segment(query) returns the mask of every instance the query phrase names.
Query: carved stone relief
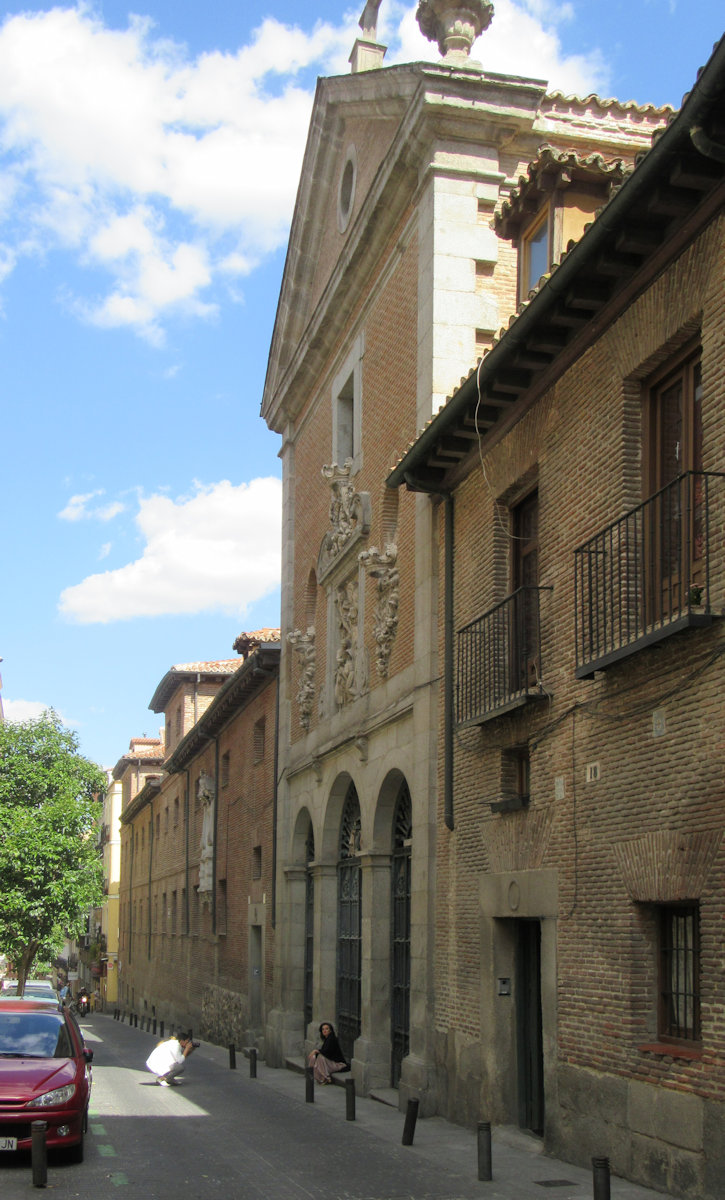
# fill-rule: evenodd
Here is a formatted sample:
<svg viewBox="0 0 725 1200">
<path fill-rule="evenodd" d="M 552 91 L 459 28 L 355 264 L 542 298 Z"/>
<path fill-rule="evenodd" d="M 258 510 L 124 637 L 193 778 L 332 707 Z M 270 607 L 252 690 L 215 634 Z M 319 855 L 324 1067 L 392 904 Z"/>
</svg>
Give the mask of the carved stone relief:
<svg viewBox="0 0 725 1200">
<path fill-rule="evenodd" d="M 377 581 L 377 597 L 373 620 L 373 630 L 376 643 L 376 663 L 378 674 L 385 679 L 388 674 L 390 656 L 398 625 L 399 591 L 399 573 L 396 567 L 397 555 L 397 546 L 389 542 L 381 553 L 375 546 L 359 554 L 359 560 L 365 567 L 369 576 Z"/>
<path fill-rule="evenodd" d="M 358 681 L 356 677 L 356 655 L 358 636 L 358 582 L 351 579 L 335 587 L 334 602 L 337 631 L 337 646 L 334 682 L 335 703 L 341 707 L 353 699 L 358 693 Z"/>
<path fill-rule="evenodd" d="M 296 699 L 298 707 L 300 725 L 308 731 L 314 701 L 316 662 L 315 628 L 311 625 L 304 633 L 297 629 L 287 635 L 287 639 L 298 655 L 300 660 L 300 681 Z"/>
<path fill-rule="evenodd" d="M 213 876 L 214 841 L 214 814 L 215 782 L 212 776 L 204 773 L 198 779 L 198 797 L 203 807 L 203 815 L 200 850 L 199 881 L 198 889 L 200 894 L 212 892 L 214 883 Z"/>
<path fill-rule="evenodd" d="M 335 463 L 322 467 L 322 474 L 331 488 L 331 496 L 329 512 L 330 528 L 323 537 L 318 559 L 318 581 L 322 582 L 343 559 L 357 542 L 370 531 L 370 494 L 356 492 L 350 478 L 353 464 L 350 458 L 341 466 Z"/>
</svg>

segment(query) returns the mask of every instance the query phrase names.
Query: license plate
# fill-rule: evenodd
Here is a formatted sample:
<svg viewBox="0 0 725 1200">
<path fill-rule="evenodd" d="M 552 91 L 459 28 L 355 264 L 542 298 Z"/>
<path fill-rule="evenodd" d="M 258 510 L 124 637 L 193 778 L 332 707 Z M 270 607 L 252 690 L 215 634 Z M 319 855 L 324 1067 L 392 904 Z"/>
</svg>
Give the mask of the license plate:
<svg viewBox="0 0 725 1200">
<path fill-rule="evenodd" d="M 17 1149 L 17 1139 L 13 1137 L 0 1137 L 0 1151 L 13 1151 Z"/>
</svg>

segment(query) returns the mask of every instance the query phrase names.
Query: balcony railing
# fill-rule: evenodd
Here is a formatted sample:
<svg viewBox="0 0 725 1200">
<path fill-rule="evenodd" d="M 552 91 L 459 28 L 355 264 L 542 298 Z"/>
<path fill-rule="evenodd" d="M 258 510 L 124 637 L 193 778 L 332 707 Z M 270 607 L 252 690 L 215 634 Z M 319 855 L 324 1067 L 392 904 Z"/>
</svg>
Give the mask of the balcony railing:
<svg viewBox="0 0 725 1200">
<path fill-rule="evenodd" d="M 711 555 L 710 544 L 715 495 L 720 496 L 722 473 L 687 472 L 613 523 L 575 551 L 576 677 L 587 678 L 617 661 L 686 627 L 709 625 L 714 617 L 711 608 Z"/>
<path fill-rule="evenodd" d="M 545 695 L 541 685 L 539 595 L 543 589 L 535 587 L 521 587 L 482 616 L 459 631 L 457 637 L 456 718 L 459 725 L 478 724 Z"/>
</svg>

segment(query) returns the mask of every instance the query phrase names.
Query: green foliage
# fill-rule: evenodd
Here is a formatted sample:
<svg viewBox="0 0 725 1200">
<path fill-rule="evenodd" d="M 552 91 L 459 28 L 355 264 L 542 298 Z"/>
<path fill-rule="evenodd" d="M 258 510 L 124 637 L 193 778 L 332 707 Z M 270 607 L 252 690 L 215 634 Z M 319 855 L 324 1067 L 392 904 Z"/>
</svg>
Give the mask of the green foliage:
<svg viewBox="0 0 725 1200">
<path fill-rule="evenodd" d="M 48 711 L 41 718 L 20 723 L 0 723 L 0 949 L 14 960 L 24 980 L 37 954 L 50 959 L 59 952 L 65 934 L 79 935 L 89 908 L 100 902 L 102 891 L 102 867 L 96 850 L 94 834 L 99 815 L 99 797 L 106 788 L 105 776 L 97 766 L 79 754 L 76 735 L 62 726 L 57 714 Z"/>
</svg>

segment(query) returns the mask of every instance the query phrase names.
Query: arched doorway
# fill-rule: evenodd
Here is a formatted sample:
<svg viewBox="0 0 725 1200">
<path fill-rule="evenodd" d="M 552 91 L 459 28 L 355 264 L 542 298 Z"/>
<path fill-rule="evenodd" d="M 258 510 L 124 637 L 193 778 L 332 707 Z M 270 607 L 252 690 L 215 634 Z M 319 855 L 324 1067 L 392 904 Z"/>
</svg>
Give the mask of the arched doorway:
<svg viewBox="0 0 725 1200">
<path fill-rule="evenodd" d="M 361 825 L 360 805 L 355 785 L 351 781 L 346 792 L 340 828 L 338 868 L 337 971 L 337 1004 L 338 1036 L 344 1053 L 349 1060 L 352 1056 L 355 1039 L 359 1036 L 361 1027 L 361 871 L 359 858 Z"/>
<path fill-rule="evenodd" d="M 396 1089 L 400 1079 L 402 1063 L 409 1050 L 410 1020 L 410 939 L 412 806 L 407 783 L 403 779 L 395 805 L 392 838 L 391 878 L 392 888 L 391 917 L 391 1085 Z"/>
<path fill-rule="evenodd" d="M 315 850 L 313 826 L 310 819 L 305 845 L 305 910 L 304 933 L 304 998 L 303 1002 L 305 1031 L 312 1020 L 313 1016 L 313 973 L 314 951 L 314 879 L 311 866 L 315 856 Z"/>
</svg>

